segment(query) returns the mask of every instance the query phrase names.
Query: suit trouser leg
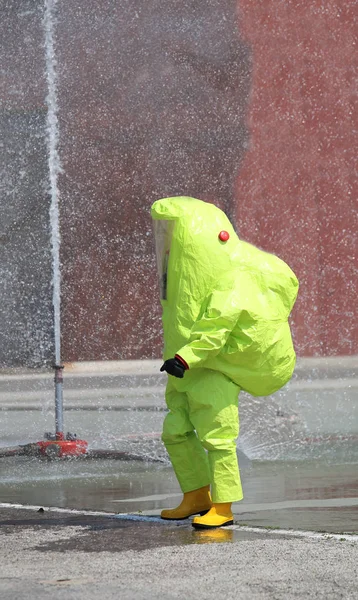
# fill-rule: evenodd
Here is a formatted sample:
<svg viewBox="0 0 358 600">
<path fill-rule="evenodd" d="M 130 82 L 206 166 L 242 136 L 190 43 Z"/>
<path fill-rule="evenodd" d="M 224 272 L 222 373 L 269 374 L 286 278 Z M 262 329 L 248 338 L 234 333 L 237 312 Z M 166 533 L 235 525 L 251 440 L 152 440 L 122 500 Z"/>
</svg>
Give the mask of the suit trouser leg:
<svg viewBox="0 0 358 600">
<path fill-rule="evenodd" d="M 197 369 L 185 375 L 184 380 L 174 381 L 169 377 L 166 393 L 166 401 L 170 411 L 164 422 L 162 439 L 165 444 L 182 491 L 187 492 L 211 484 L 212 488 L 212 497 L 214 502 L 231 502 L 241 500 L 243 496 L 237 459 L 236 442 L 239 430 L 238 407 L 238 396 L 240 388 L 221 373 L 206 369 Z"/>
<path fill-rule="evenodd" d="M 239 432 L 238 397 L 240 388 L 223 374 L 212 370 L 201 369 L 198 378 L 188 390 L 189 418 L 197 433 L 199 440 L 208 453 L 212 490 L 212 499 L 214 503 L 227 503 L 241 500 L 243 496 L 237 456 L 237 440 Z"/>
<path fill-rule="evenodd" d="M 190 422 L 188 402 L 186 393 L 180 391 L 174 386 L 174 382 L 169 377 L 166 392 L 166 401 L 169 411 L 164 421 L 162 438 L 170 458 L 172 465 L 180 486 L 183 493 L 198 489 L 211 483 L 210 471 L 208 457 L 194 430 L 193 424 Z"/>
</svg>

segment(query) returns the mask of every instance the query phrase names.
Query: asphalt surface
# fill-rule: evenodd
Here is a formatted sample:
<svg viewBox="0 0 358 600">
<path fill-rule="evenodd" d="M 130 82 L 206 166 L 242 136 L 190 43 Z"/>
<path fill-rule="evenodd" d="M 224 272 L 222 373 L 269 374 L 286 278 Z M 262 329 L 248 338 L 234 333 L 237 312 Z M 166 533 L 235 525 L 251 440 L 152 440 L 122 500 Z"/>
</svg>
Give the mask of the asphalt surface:
<svg viewBox="0 0 358 600">
<path fill-rule="evenodd" d="M 303 538 L 276 534 L 265 530 L 255 533 L 230 528 L 206 532 L 195 532 L 187 523 L 164 524 L 118 520 L 114 517 L 70 515 L 55 512 L 1 509 L 0 514 L 1 560 L 0 596 L 3 600 L 56 599 L 96 600 L 100 597 L 106 600 L 139 600 L 188 598 L 198 600 L 239 597 L 244 600 L 313 598 L 317 600 L 355 599 L 357 590 L 358 546 L 357 537 L 334 538 L 324 535 Z"/>
</svg>

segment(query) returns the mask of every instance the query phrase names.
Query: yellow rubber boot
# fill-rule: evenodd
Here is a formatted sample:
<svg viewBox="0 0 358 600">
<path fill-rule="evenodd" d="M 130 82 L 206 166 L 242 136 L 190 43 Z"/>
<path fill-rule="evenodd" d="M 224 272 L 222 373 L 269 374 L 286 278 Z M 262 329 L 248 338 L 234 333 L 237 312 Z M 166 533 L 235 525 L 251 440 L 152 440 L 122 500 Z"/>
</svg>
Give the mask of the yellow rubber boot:
<svg viewBox="0 0 358 600">
<path fill-rule="evenodd" d="M 203 516 L 195 517 L 192 524 L 194 528 L 201 529 L 208 529 L 225 526 L 233 524 L 233 515 L 231 509 L 231 503 L 213 503 L 211 509 Z"/>
<path fill-rule="evenodd" d="M 183 499 L 179 506 L 173 509 L 166 509 L 161 512 L 161 518 L 168 520 L 178 520 L 187 518 L 198 513 L 202 515 L 209 511 L 212 505 L 210 493 L 210 485 L 198 489 L 184 493 Z"/>
</svg>

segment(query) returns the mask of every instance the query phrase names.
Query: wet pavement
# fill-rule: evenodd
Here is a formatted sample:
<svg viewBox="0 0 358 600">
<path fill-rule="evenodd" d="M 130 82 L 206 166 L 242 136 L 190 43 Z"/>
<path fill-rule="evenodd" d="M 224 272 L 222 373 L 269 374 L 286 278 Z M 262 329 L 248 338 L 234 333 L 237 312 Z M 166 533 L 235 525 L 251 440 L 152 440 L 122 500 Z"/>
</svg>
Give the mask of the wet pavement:
<svg viewBox="0 0 358 600">
<path fill-rule="evenodd" d="M 23 457 L 1 458 L 0 502 L 7 503 L 101 511 L 159 516 L 161 508 L 176 505 L 180 500 L 181 493 L 170 465 L 138 461 L 92 460 L 50 461 Z M 332 532 L 358 532 L 358 487 L 357 464 L 334 464 L 323 461 L 269 462 L 247 461 L 239 456 L 245 499 L 234 505 L 235 523 L 253 526 Z"/>
<path fill-rule="evenodd" d="M 299 362 L 290 387 L 269 398 L 254 398 L 240 393 L 240 418 L 241 426 L 238 449 L 245 499 L 234 505 L 235 522 L 254 526 L 337 532 L 356 532 L 358 528 L 358 440 L 356 356 L 343 359 Z M 161 441 L 160 433 L 165 412 L 164 389 L 166 377 L 159 373 L 160 361 L 125 361 L 121 363 L 96 363 L 73 365 L 69 368 L 64 391 L 65 427 L 88 441 L 90 449 L 104 449 L 135 456 L 140 460 L 91 460 L 49 461 L 17 456 L 0 459 L 0 502 L 124 513 L 139 513 L 157 517 L 162 508 L 175 505 L 180 500 L 180 491 Z M 44 431 L 54 431 L 54 409 L 53 379 L 49 373 L 14 372 L 0 374 L 0 447 L 11 447 L 43 439 Z"/>
<path fill-rule="evenodd" d="M 171 523 L 143 521 L 134 522 L 130 520 L 119 519 L 112 515 L 105 516 L 68 514 L 42 509 L 32 511 L 21 509 L 0 508 L 0 520 L 1 534 L 6 535 L 13 533 L 15 529 L 19 532 L 23 530 L 60 530 L 64 527 L 77 528 L 79 535 L 64 539 L 54 540 L 35 548 L 42 552 L 50 551 L 63 552 L 70 550 L 89 552 L 103 552 L 109 549 L 113 552 L 122 552 L 132 550 L 143 550 L 168 546 L 178 546 L 191 544 L 212 543 L 226 543 L 252 539 L 262 539 L 266 536 L 266 532 L 240 530 L 227 528 L 210 531 L 199 531 L 191 527 L 188 520 Z"/>
</svg>

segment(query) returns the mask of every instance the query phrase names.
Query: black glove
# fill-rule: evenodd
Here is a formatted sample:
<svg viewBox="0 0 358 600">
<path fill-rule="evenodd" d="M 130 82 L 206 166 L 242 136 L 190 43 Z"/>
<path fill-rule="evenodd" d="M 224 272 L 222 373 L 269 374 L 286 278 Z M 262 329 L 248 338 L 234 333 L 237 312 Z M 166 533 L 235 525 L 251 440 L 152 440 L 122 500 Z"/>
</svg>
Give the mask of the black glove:
<svg viewBox="0 0 358 600">
<path fill-rule="evenodd" d="M 186 368 L 182 362 L 178 359 L 175 357 L 170 359 L 166 360 L 160 369 L 161 372 L 165 371 L 169 374 L 178 378 L 183 378 Z"/>
</svg>

